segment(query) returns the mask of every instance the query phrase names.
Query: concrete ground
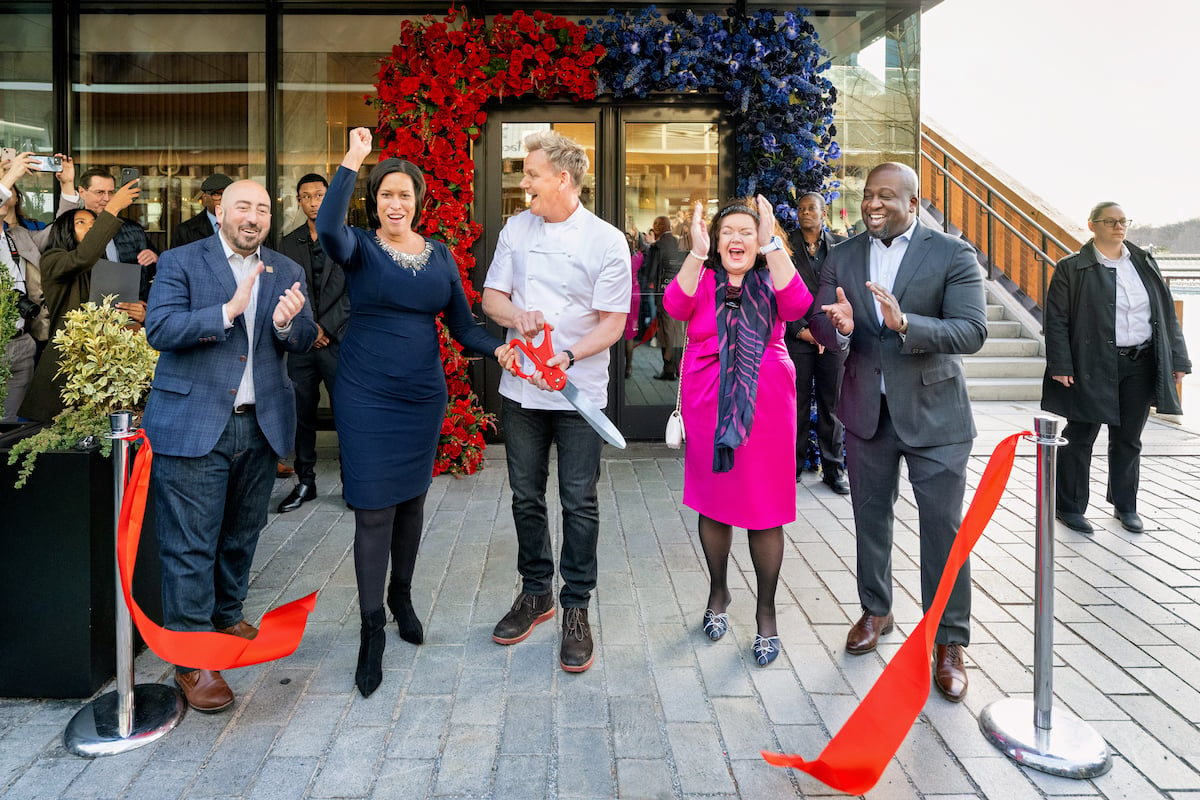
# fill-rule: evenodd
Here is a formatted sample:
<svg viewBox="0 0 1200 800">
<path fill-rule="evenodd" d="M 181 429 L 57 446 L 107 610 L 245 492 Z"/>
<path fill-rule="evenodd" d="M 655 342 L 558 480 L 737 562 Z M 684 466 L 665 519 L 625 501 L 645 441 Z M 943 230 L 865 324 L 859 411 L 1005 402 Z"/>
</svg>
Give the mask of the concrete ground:
<svg viewBox="0 0 1200 800">
<path fill-rule="evenodd" d="M 837 796 L 836 792 L 804 775 L 768 766 L 758 755 L 762 747 L 815 757 L 859 702 L 920 616 L 915 509 L 906 484 L 897 508 L 895 571 L 897 628 L 873 655 L 851 658 L 842 649 L 847 628 L 858 615 L 851 502 L 828 491 L 811 472 L 797 486 L 798 521 L 786 527 L 787 547 L 778 600 L 784 655 L 764 669 L 753 662 L 753 573 L 744 536 L 735 535 L 730 634 L 713 644 L 699 630 L 708 584 L 691 511 L 680 505 L 683 475 L 681 455 L 659 446 L 635 445 L 625 452 L 606 450 L 601 481 L 600 581 L 590 610 L 599 649 L 589 672 L 570 676 L 557 668 L 558 617 L 520 644 L 501 648 L 489 636 L 517 592 L 515 539 L 501 448 L 491 448 L 486 469 L 469 479 L 437 478 L 430 492 L 414 597 L 426 627 L 426 644 L 414 648 L 389 629 L 383 686 L 366 700 L 353 689 L 359 623 L 351 548 L 354 519 L 339 498 L 332 447 L 323 449 L 318 500 L 289 515 L 272 515 L 260 543 L 247 605 L 251 616 L 317 589 L 320 594 L 302 645 L 286 660 L 225 673 L 238 697 L 233 710 L 213 716 L 192 712 L 161 741 L 119 756 L 87 760 L 63 750 L 62 731 L 84 701 L 0 699 L 0 797 L 6 799 L 427 798 L 777 798 Z M 1091 781 L 1055 778 L 1018 766 L 985 741 L 976 722 L 983 708 L 998 698 L 1032 696 L 1035 447 L 1022 443 L 1009 487 L 973 558 L 974 616 L 967 701 L 953 706 L 934 693 L 871 799 L 1200 798 L 1200 433 L 1155 419 L 1147 429 L 1140 506 L 1149 530 L 1137 536 L 1120 529 L 1103 500 L 1106 460 L 1101 440 L 1092 476 L 1094 537 L 1056 530 L 1054 690 L 1058 703 L 1091 723 L 1112 747 L 1113 770 Z M 970 466 L 969 497 L 996 441 L 1033 425 L 1033 404 L 981 403 L 975 409 L 980 435 Z M 136 659 L 137 682 L 170 682 L 171 668 L 146 651 Z M 280 480 L 271 508 L 290 488 Z"/>
</svg>

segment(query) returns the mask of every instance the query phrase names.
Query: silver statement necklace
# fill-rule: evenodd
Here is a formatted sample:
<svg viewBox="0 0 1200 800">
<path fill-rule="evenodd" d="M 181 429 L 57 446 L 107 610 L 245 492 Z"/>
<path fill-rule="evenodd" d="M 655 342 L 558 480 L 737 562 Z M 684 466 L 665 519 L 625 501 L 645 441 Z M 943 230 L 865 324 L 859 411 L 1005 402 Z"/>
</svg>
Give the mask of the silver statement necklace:
<svg viewBox="0 0 1200 800">
<path fill-rule="evenodd" d="M 415 274 L 423 269 L 428 262 L 433 250 L 431 242 L 426 239 L 424 249 L 419 254 L 409 254 L 396 249 L 385 241 L 377 234 L 375 238 L 377 243 L 397 265 Z"/>
</svg>

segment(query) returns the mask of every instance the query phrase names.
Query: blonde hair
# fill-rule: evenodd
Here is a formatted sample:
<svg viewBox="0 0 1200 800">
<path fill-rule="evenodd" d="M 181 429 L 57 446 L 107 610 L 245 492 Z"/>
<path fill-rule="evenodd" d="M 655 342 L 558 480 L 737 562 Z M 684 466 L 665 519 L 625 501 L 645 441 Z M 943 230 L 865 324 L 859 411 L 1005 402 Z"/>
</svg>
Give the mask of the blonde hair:
<svg viewBox="0 0 1200 800">
<path fill-rule="evenodd" d="M 578 143 L 554 131 L 539 131 L 526 136 L 523 143 L 529 154 L 539 149 L 543 151 L 548 161 L 559 171 L 566 171 L 575 187 L 581 188 L 589 163 L 586 153 Z"/>
</svg>

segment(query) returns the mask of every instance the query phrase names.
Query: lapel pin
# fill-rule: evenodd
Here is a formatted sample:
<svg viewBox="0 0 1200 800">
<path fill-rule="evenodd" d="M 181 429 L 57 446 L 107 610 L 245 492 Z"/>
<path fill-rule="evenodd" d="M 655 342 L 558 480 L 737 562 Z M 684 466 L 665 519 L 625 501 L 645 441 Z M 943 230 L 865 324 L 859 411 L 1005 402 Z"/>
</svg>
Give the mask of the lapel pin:
<svg viewBox="0 0 1200 800">
<path fill-rule="evenodd" d="M 265 265 L 265 271 L 268 273 L 273 273 L 273 267 L 269 265 Z"/>
</svg>

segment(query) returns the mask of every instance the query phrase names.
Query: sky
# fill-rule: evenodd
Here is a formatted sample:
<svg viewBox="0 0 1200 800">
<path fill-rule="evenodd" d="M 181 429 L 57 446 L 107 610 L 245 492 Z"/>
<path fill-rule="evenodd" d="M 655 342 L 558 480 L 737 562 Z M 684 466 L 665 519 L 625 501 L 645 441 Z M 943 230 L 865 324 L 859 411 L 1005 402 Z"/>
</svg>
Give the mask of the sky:
<svg viewBox="0 0 1200 800">
<path fill-rule="evenodd" d="M 1045 200 L 1063 221 L 1083 227 L 1091 207 L 1099 201 L 1115 200 L 1138 225 L 1160 225 L 1200 217 L 1200 93 L 1196 87 L 1196 50 L 1200 45 L 1200 2 L 1193 0 L 944 0 L 922 17 L 922 117 Z"/>
</svg>

